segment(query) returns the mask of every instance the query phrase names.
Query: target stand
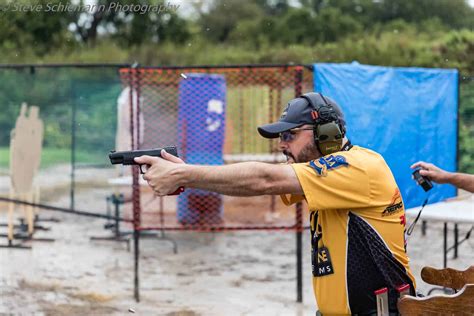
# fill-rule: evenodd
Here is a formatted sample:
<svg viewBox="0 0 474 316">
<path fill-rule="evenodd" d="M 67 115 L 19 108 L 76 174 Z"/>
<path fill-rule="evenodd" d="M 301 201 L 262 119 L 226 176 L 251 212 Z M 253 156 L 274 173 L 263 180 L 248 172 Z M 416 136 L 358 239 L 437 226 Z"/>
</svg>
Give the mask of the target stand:
<svg viewBox="0 0 474 316">
<path fill-rule="evenodd" d="M 94 236 L 90 237 L 90 240 L 95 241 L 110 241 L 125 242 L 127 246 L 127 250 L 130 251 L 130 232 L 122 232 L 120 229 L 120 206 L 124 204 L 126 201 L 123 194 L 119 193 L 114 193 L 106 197 L 106 207 L 107 216 L 109 217 L 108 221 L 104 225 L 104 229 L 109 229 L 113 231 L 113 236 Z M 114 208 L 114 215 L 112 218 L 110 208 L 110 204 L 112 204 Z"/>
</svg>

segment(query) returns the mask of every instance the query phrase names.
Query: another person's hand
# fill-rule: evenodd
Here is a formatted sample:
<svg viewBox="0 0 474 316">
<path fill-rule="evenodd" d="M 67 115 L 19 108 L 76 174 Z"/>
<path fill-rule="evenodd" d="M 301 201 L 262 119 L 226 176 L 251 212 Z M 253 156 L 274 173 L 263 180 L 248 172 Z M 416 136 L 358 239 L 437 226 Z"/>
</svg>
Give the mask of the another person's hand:
<svg viewBox="0 0 474 316">
<path fill-rule="evenodd" d="M 443 183 L 448 183 L 449 179 L 450 172 L 443 170 L 435 165 L 431 163 L 427 163 L 422 161 L 418 161 L 420 162 L 417 162 L 410 167 L 413 169 L 420 168 L 420 174 L 423 176 L 427 177 L 434 182 L 442 184 Z"/>
<path fill-rule="evenodd" d="M 142 156 L 135 158 L 136 163 L 145 164 L 149 166 L 142 178 L 147 181 L 149 186 L 152 188 L 156 195 L 163 196 L 173 193 L 182 185 L 181 182 L 180 172 L 176 172 L 184 165 L 184 161 L 177 157 L 168 153 L 162 149 L 161 154 L 162 158 L 147 156 Z"/>
</svg>

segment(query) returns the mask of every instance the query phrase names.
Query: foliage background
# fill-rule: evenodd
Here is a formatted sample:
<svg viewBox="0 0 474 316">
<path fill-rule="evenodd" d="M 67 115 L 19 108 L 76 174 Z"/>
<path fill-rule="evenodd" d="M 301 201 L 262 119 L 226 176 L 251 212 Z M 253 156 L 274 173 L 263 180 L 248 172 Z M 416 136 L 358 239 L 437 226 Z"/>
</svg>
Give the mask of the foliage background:
<svg viewBox="0 0 474 316">
<path fill-rule="evenodd" d="M 0 63 L 139 63 L 143 65 L 211 65 L 253 63 L 280 63 L 309 64 L 315 62 L 350 62 L 357 59 L 360 63 L 376 65 L 458 68 L 462 75 L 460 119 L 460 170 L 474 173 L 474 82 L 468 78 L 474 75 L 474 9 L 464 0 L 211 0 L 203 1 L 123 0 L 113 1 L 120 4 L 163 5 L 166 10 L 160 14 L 149 12 L 144 14 L 127 11 L 104 11 L 22 12 L 12 9 L 13 5 L 58 4 L 71 7 L 82 6 L 90 2 L 65 0 L 8 1 L 0 0 Z M 79 136 L 92 140 L 81 148 L 87 154 L 93 149 L 108 146 L 114 137 L 115 118 L 109 114 L 115 112 L 115 102 L 120 90 L 115 71 L 88 71 L 74 70 L 38 71 L 34 74 L 27 68 L 22 70 L 0 70 L 0 147 L 8 146 L 9 134 L 21 102 L 40 104 L 43 118 L 48 121 L 45 142 L 47 148 L 65 148 L 71 145 L 69 137 L 63 136 L 70 131 L 71 99 L 78 106 L 77 119 L 83 126 L 78 128 Z M 85 86 L 95 93 L 79 95 L 74 93 Z M 96 0 L 97 4 L 109 5 L 112 1 Z M 93 160 L 95 155 L 83 155 L 85 161 Z M 176 11 L 171 9 L 170 4 L 179 6 Z"/>
</svg>

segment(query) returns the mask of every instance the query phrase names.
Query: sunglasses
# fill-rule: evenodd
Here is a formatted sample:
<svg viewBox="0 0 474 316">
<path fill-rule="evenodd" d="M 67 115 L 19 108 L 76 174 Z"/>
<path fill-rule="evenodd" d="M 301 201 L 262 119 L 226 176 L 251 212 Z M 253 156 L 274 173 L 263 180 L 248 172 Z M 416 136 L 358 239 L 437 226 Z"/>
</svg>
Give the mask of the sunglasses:
<svg viewBox="0 0 474 316">
<path fill-rule="evenodd" d="M 296 129 L 285 131 L 279 134 L 280 140 L 284 142 L 289 142 L 293 141 L 296 137 L 296 134 L 301 131 L 306 130 L 313 130 L 313 128 L 303 128 L 299 129 Z"/>
</svg>

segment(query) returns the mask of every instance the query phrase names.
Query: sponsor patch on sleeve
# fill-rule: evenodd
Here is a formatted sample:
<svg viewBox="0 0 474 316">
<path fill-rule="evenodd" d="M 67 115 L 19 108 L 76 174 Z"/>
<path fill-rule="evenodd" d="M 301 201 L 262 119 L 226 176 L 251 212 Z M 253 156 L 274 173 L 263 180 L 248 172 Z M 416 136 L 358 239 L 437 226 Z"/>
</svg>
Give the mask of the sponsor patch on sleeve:
<svg viewBox="0 0 474 316">
<path fill-rule="evenodd" d="M 345 157 L 341 155 L 330 155 L 314 160 L 310 161 L 309 165 L 312 167 L 319 176 L 326 176 L 328 172 L 328 171 L 336 169 L 340 167 L 348 167 L 349 163 L 347 162 Z"/>
</svg>

